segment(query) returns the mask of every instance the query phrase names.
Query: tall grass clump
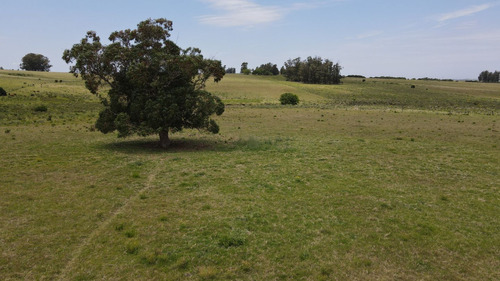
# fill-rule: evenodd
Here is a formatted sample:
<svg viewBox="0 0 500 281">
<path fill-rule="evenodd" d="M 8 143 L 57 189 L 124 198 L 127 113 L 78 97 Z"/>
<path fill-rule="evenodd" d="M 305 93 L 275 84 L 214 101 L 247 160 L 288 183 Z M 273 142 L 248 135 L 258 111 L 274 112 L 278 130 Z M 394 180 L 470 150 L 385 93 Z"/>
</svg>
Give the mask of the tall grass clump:
<svg viewBox="0 0 500 281">
<path fill-rule="evenodd" d="M 45 105 L 39 105 L 33 108 L 35 109 L 32 109 L 36 112 L 46 112 L 48 111 L 48 107 Z"/>
</svg>

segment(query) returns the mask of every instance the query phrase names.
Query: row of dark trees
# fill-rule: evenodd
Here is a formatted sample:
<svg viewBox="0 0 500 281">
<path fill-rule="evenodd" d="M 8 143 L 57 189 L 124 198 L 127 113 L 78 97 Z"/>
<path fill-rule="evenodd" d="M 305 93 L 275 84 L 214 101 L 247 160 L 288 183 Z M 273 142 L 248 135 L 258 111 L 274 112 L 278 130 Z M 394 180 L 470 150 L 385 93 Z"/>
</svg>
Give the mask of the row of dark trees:
<svg viewBox="0 0 500 281">
<path fill-rule="evenodd" d="M 264 75 L 268 76 L 273 75 L 278 75 L 281 73 L 278 69 L 276 64 L 269 63 L 260 65 L 260 66 L 252 70 L 248 68 L 248 62 L 243 62 L 241 65 L 240 72 L 241 74 L 250 75 L 248 74 L 259 75 Z"/>
<path fill-rule="evenodd" d="M 235 74 L 236 72 L 236 68 L 232 67 L 230 68 L 226 68 L 224 65 L 225 71 L 225 73 L 230 74 Z"/>
<path fill-rule="evenodd" d="M 484 72 L 481 72 L 478 78 L 479 82 L 492 83 L 496 83 L 500 82 L 500 72 L 498 71 L 492 72 L 486 71 L 482 71 Z"/>
<path fill-rule="evenodd" d="M 295 59 L 289 59 L 285 64 L 284 69 L 282 74 L 286 77 L 288 81 L 293 81 L 314 84 L 339 84 L 342 77 L 341 76 L 340 72 L 342 68 L 338 63 L 334 63 L 327 59 L 324 60 L 320 57 L 309 57 L 303 60 L 299 57 Z"/>
<path fill-rule="evenodd" d="M 320 57 L 309 57 L 303 61 L 299 58 L 298 58 L 285 62 L 285 66 L 279 70 L 276 64 L 270 62 L 262 65 L 252 70 L 248 69 L 248 62 L 243 62 L 241 66 L 240 72 L 244 74 L 262 75 L 269 76 L 282 74 L 290 81 L 301 82 L 315 84 L 339 84 L 341 79 L 340 72 L 341 68 L 339 64 L 333 64 L 333 62 L 328 59 L 324 60 Z M 35 71 L 50 71 L 51 66 L 48 58 L 40 54 L 29 53 L 22 58 L 22 62 L 20 68 L 24 70 Z M 235 68 L 225 68 L 225 73 L 233 74 L 237 72 Z"/>
<path fill-rule="evenodd" d="M 241 66 L 240 73 L 244 74 L 263 75 L 277 75 L 282 74 L 290 81 L 301 82 L 315 84 L 339 84 L 341 77 L 340 73 L 341 67 L 338 63 L 334 64 L 328 59 L 324 60 L 320 57 L 309 57 L 305 60 L 301 60 L 300 57 L 295 59 L 289 59 L 281 69 L 280 71 L 276 64 L 271 63 L 263 64 L 253 70 L 248 69 L 248 62 L 243 62 Z M 29 53 L 22 58 L 21 69 L 31 71 L 49 71 L 52 66 L 48 58 L 40 54 Z M 496 83 L 500 82 L 500 71 L 492 72 L 485 70 L 478 77 L 478 82 L 492 83 Z M 225 68 L 225 73 L 232 74 L 236 73 L 236 68 Z M 386 77 L 393 79 L 407 79 L 403 77 Z M 429 78 L 421 78 L 418 80 L 434 80 Z M 385 77 L 374 77 L 377 78 L 387 78 Z"/>
<path fill-rule="evenodd" d="M 299 57 L 295 59 L 289 59 L 280 70 L 277 65 L 269 62 L 270 63 L 263 64 L 251 71 L 248 67 L 248 62 L 243 62 L 240 69 L 240 73 L 248 75 L 250 74 L 257 75 L 277 75 L 282 74 L 289 81 L 300 82 L 314 84 L 339 84 L 342 77 L 340 73 L 342 67 L 338 64 L 326 59 L 325 60 L 320 57 L 309 57 L 303 60 Z M 235 68 L 227 68 L 225 73 L 235 73 Z"/>
<path fill-rule="evenodd" d="M 268 63 L 267 64 L 263 64 L 255 69 L 252 73 L 254 75 L 279 75 L 280 73 L 280 72 L 276 64 Z"/>
</svg>

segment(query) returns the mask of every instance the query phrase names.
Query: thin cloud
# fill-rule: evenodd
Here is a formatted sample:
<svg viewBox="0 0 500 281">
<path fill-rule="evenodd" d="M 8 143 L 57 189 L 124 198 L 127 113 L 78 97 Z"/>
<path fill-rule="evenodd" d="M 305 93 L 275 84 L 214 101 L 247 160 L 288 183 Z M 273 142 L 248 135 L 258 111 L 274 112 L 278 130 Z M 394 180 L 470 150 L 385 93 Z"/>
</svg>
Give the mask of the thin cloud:
<svg viewBox="0 0 500 281">
<path fill-rule="evenodd" d="M 213 8 L 221 11 L 221 13 L 217 15 L 211 15 L 201 16 L 199 19 L 201 23 L 209 24 L 219 26 L 237 26 L 261 24 L 273 22 L 282 18 L 284 14 L 283 10 L 276 6 L 263 6 L 247 0 L 205 0 L 204 2 L 210 3 Z"/>
<path fill-rule="evenodd" d="M 317 8 L 328 3 L 345 1 L 343 0 L 315 1 L 292 3 L 287 6 L 269 6 L 257 4 L 252 0 L 201 0 L 204 2 L 209 3 L 212 8 L 219 11 L 219 13 L 214 15 L 206 15 L 198 18 L 201 23 L 211 25 L 228 27 L 233 26 L 250 26 L 269 23 L 277 21 L 283 18 L 288 13 L 293 11 Z"/>
<path fill-rule="evenodd" d="M 448 13 L 442 15 L 438 17 L 438 21 L 440 22 L 444 22 L 450 20 L 467 16 L 475 14 L 491 8 L 497 4 L 495 3 L 487 3 L 487 4 L 472 6 L 468 8 Z"/>
<path fill-rule="evenodd" d="M 377 30 L 373 31 L 372 31 L 357 35 L 356 39 L 365 39 L 379 36 L 379 35 L 383 34 L 383 31 Z"/>
</svg>

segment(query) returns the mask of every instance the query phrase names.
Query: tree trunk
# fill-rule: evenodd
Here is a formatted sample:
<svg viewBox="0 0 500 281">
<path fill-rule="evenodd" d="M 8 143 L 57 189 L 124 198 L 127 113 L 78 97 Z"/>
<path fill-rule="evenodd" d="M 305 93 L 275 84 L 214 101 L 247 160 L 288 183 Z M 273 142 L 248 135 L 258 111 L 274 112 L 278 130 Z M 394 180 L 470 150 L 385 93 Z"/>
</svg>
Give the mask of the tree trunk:
<svg viewBox="0 0 500 281">
<path fill-rule="evenodd" d="M 160 144 L 162 148 L 168 148 L 171 142 L 168 135 L 168 130 L 164 130 L 159 133 L 160 139 Z"/>
</svg>

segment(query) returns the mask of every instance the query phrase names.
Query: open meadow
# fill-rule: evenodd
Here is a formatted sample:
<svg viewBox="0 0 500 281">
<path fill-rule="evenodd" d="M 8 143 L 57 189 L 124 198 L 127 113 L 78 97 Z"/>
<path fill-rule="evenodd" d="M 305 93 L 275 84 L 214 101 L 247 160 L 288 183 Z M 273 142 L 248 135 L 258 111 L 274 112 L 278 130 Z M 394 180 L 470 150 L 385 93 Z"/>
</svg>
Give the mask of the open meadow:
<svg viewBox="0 0 500 281">
<path fill-rule="evenodd" d="M 0 98 L 0 280 L 500 280 L 500 84 L 430 81 L 346 78 L 341 85 L 312 85 L 288 82 L 283 79 L 227 74 L 219 84 L 208 84 L 208 90 L 221 97 L 226 104 L 226 113 L 216 118 L 221 129 L 218 135 L 204 134 L 192 129 L 171 135 L 173 144 L 167 151 L 157 147 L 158 136 L 118 139 L 116 135 L 97 132 L 93 126 L 101 106 L 97 98 L 86 90 L 82 81 L 66 73 L 46 73 L 0 70 L 0 85 L 11 95 Z M 277 100 L 285 91 L 297 94 L 302 102 L 297 106 L 281 106 Z"/>
</svg>

